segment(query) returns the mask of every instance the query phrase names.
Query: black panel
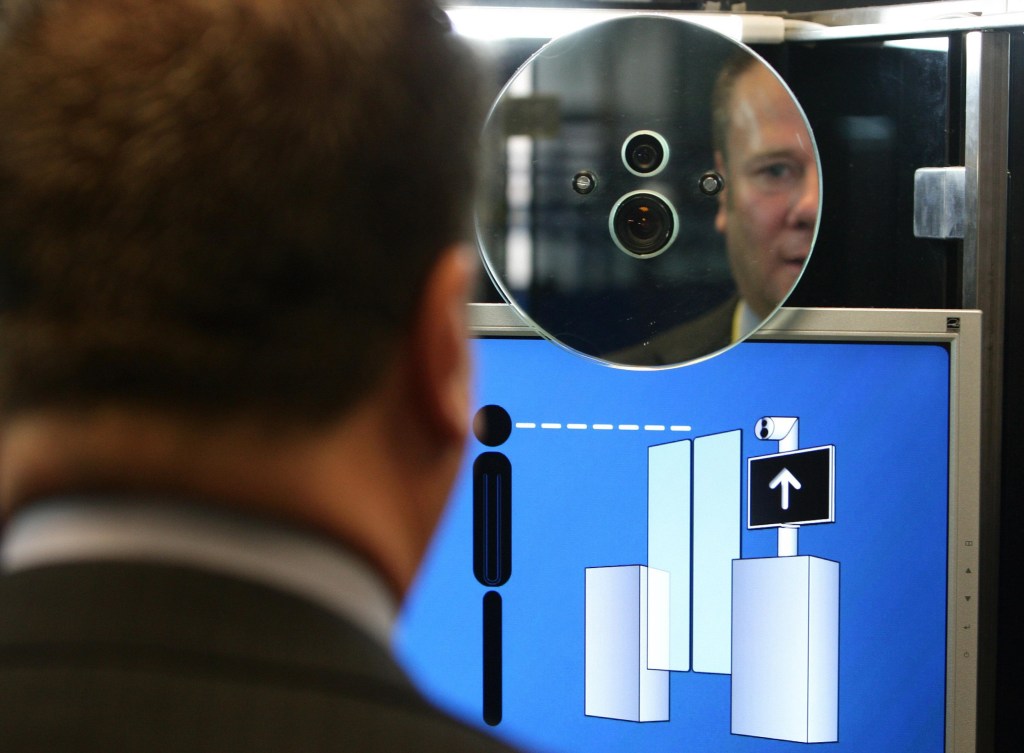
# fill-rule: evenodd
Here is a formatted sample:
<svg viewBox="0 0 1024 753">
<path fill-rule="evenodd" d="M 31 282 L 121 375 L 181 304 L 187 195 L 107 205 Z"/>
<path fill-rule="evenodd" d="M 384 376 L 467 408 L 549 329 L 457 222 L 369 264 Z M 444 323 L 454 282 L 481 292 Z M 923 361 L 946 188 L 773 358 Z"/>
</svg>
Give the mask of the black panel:
<svg viewBox="0 0 1024 753">
<path fill-rule="evenodd" d="M 914 238 L 913 231 L 913 186 L 915 169 L 960 164 L 958 122 L 950 123 L 950 80 L 959 81 L 957 40 L 953 40 L 951 54 L 886 46 L 879 42 L 792 46 L 764 50 L 790 84 L 809 117 L 821 155 L 823 178 L 823 210 L 820 232 L 807 271 L 788 303 L 795 306 L 924 308 L 958 307 L 960 242 Z"/>
<path fill-rule="evenodd" d="M 1024 605 L 1021 594 L 1021 584 L 1024 580 L 1024 448 L 1024 394 L 1020 390 L 1024 368 L 1024 253 L 1024 104 L 1024 36 L 1018 33 L 1011 37 L 1011 61 L 1009 167 L 1011 176 L 1008 207 L 1003 401 L 1002 484 L 1000 523 L 999 606 L 996 729 L 996 751 L 1016 751 L 1020 749 L 1021 723 L 1024 714 L 1024 685 L 1020 679 L 1024 674 Z"/>
</svg>

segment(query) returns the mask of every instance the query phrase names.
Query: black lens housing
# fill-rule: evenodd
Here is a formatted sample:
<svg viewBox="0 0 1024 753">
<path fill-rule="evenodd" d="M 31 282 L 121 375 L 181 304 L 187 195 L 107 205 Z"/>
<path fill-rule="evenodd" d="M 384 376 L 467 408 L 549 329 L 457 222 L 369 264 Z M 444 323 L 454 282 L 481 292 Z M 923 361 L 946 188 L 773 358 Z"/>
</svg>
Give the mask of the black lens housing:
<svg viewBox="0 0 1024 753">
<path fill-rule="evenodd" d="M 614 238 L 621 249 L 634 256 L 643 257 L 653 256 L 661 252 L 674 240 L 676 233 L 676 219 L 675 212 L 666 200 L 652 193 L 638 192 L 622 198 L 613 210 L 610 223 L 610 228 Z"/>
</svg>

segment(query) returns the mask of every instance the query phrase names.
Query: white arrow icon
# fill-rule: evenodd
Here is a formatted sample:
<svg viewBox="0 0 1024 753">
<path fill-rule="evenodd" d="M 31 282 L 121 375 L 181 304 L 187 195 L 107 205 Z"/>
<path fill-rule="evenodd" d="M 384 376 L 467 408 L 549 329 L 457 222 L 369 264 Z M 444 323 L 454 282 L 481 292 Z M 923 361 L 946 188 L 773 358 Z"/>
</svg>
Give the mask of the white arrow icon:
<svg viewBox="0 0 1024 753">
<path fill-rule="evenodd" d="M 769 488 L 773 490 L 781 486 L 781 504 L 782 510 L 789 510 L 789 501 L 790 487 L 797 489 L 801 489 L 801 484 L 798 480 L 787 468 L 783 468 L 773 479 L 769 484 Z"/>
</svg>

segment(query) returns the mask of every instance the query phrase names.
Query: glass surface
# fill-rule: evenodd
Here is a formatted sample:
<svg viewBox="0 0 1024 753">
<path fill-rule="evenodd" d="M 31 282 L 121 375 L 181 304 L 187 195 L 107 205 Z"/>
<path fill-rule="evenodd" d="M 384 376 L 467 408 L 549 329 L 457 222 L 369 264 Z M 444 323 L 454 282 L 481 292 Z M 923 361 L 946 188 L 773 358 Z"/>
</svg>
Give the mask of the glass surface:
<svg viewBox="0 0 1024 753">
<path fill-rule="evenodd" d="M 487 270 L 504 297 L 543 334 L 571 350 L 610 364 L 633 367 L 673 366 L 705 357 L 740 341 L 771 316 L 797 282 L 812 248 L 820 211 L 820 169 L 817 151 L 803 112 L 777 74 L 750 49 L 713 31 L 668 17 L 630 16 L 599 24 L 550 42 L 525 62 L 499 95 L 484 129 L 485 179 L 477 210 L 478 237 Z"/>
</svg>

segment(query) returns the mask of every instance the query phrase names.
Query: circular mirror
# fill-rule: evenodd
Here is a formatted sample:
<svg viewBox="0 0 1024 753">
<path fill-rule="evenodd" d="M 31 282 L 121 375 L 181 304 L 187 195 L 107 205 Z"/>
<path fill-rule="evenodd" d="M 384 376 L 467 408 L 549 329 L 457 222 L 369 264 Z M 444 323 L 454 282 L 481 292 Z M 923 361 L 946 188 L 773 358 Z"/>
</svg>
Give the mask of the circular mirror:
<svg viewBox="0 0 1024 753">
<path fill-rule="evenodd" d="M 477 234 L 487 271 L 505 298 L 544 335 L 573 351 L 612 365 L 646 368 L 674 366 L 706 357 L 746 338 L 774 313 L 798 281 L 811 251 L 820 213 L 820 166 L 814 140 L 802 110 L 778 75 L 751 49 L 709 29 L 669 17 L 642 14 L 604 22 L 554 40 L 531 57 L 505 86 L 493 107 L 484 130 L 485 176 L 477 207 Z"/>
</svg>

